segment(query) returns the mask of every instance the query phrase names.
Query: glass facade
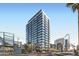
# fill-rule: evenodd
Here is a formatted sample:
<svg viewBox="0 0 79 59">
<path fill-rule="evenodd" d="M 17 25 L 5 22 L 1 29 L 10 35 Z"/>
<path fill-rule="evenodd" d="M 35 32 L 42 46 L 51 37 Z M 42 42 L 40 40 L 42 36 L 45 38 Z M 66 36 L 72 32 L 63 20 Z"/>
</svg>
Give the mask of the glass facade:
<svg viewBox="0 0 79 59">
<path fill-rule="evenodd" d="M 42 48 L 49 48 L 49 42 L 50 38 L 49 35 L 50 37 L 49 33 L 50 35 L 49 30 L 49 20 L 47 16 L 44 12 L 45 11 L 41 10 L 36 13 L 38 14 L 36 14 L 29 20 L 27 25 L 26 26 L 26 37 L 27 43 L 32 43 L 34 49 L 35 47 Z"/>
</svg>

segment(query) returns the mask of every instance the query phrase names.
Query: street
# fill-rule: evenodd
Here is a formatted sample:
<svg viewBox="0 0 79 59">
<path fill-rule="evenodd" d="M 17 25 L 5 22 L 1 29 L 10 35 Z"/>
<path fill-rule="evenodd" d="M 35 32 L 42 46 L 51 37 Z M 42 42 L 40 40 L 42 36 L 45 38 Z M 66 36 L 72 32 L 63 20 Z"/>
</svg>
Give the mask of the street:
<svg viewBox="0 0 79 59">
<path fill-rule="evenodd" d="M 70 52 L 53 52 L 51 53 L 33 53 L 21 54 L 17 54 L 13 56 L 74 56 L 74 53 Z"/>
</svg>

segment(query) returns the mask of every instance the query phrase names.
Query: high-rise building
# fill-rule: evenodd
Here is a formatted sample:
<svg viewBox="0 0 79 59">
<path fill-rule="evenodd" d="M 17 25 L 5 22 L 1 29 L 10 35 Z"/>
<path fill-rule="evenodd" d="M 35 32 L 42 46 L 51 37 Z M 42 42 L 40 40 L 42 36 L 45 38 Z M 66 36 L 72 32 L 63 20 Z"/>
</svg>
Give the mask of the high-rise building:
<svg viewBox="0 0 79 59">
<path fill-rule="evenodd" d="M 47 15 L 45 14 L 43 10 L 38 11 L 30 20 L 29 20 L 27 25 L 26 26 L 26 37 L 27 43 L 31 43 L 32 44 L 32 48 L 34 49 L 37 48 L 41 48 L 39 49 L 44 48 L 49 48 L 50 32 L 49 25 L 49 19 Z"/>
</svg>

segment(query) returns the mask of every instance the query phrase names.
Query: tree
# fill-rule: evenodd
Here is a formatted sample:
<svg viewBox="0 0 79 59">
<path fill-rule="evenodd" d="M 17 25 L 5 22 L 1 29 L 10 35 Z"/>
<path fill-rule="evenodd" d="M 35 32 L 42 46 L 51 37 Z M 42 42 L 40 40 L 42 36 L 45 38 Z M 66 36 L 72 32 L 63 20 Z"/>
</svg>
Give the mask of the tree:
<svg viewBox="0 0 79 59">
<path fill-rule="evenodd" d="M 32 45 L 30 44 L 25 44 L 24 47 L 26 51 L 27 52 L 31 52 L 32 50 Z"/>
<path fill-rule="evenodd" d="M 71 7 L 74 13 L 77 9 L 78 13 L 78 35 L 79 33 L 79 3 L 67 3 L 67 7 Z M 79 44 L 79 34 L 78 36 L 78 46 Z"/>
<path fill-rule="evenodd" d="M 78 13 L 78 45 L 77 49 L 79 49 L 79 3 L 67 3 L 67 7 L 73 8 L 72 9 L 74 13 L 77 9 Z"/>
</svg>

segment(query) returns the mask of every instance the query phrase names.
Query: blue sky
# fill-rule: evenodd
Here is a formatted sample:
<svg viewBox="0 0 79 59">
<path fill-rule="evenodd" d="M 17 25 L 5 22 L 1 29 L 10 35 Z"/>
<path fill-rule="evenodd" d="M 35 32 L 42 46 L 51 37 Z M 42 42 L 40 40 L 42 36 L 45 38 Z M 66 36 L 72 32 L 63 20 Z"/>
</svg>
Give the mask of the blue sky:
<svg viewBox="0 0 79 59">
<path fill-rule="evenodd" d="M 29 21 L 31 17 L 32 19 L 32 16 L 36 14 L 40 9 L 43 9 L 46 14 L 47 14 L 50 19 L 50 39 L 51 37 L 50 41 L 51 43 L 55 42 L 53 41 L 56 40 L 56 39 L 64 37 L 66 34 L 70 34 L 71 40 L 70 38 L 71 42 L 72 43 L 76 45 L 77 43 L 78 37 L 77 39 L 78 30 L 77 30 L 78 28 L 77 23 L 78 25 L 77 21 L 78 21 L 77 17 L 78 19 L 77 10 L 74 14 L 71 9 L 72 8 L 68 8 L 67 9 L 66 4 L 63 3 L 63 4 L 58 3 L 60 4 L 51 3 L 53 4 L 44 4 L 46 3 L 42 4 L 37 4 L 39 3 L 34 4 L 30 4 L 26 3 L 28 4 L 0 4 L 0 31 L 10 32 L 15 34 L 17 38 L 18 37 L 20 38 L 20 42 L 21 40 L 24 44 L 26 42 L 26 38 L 25 36 L 26 32 L 25 28 L 26 30 L 26 25 L 28 21 L 28 19 Z"/>
</svg>

